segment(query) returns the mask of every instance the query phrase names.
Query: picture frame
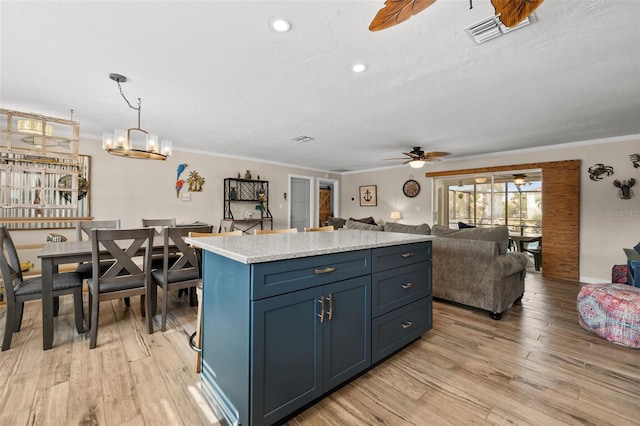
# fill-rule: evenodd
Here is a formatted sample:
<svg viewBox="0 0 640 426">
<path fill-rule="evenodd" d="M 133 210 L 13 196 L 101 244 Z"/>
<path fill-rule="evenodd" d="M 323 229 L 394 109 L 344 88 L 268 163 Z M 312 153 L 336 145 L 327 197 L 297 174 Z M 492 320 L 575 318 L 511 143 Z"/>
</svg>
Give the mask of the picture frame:
<svg viewBox="0 0 640 426">
<path fill-rule="evenodd" d="M 377 185 L 369 185 L 365 186 L 359 186 L 359 192 L 360 206 L 377 206 Z"/>
</svg>

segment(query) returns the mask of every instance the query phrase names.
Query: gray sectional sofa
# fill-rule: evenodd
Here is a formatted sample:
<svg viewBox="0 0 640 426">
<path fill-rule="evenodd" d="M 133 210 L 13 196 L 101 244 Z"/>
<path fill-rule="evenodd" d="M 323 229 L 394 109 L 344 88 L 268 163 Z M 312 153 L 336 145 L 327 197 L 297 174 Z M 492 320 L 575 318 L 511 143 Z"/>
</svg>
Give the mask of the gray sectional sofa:
<svg viewBox="0 0 640 426">
<path fill-rule="evenodd" d="M 525 253 L 507 251 L 509 236 L 507 227 L 453 229 L 438 225 L 433 225 L 431 234 L 438 237 L 433 242 L 433 296 L 438 298 L 489 311 L 492 319 L 500 319 L 502 313 L 513 303 L 519 303 L 524 293 L 524 281 L 526 273 L 527 258 Z"/>
<path fill-rule="evenodd" d="M 491 228 L 477 228 L 453 229 L 436 224 L 432 228 L 427 224 L 415 225 L 387 222 L 384 226 L 376 224 L 373 218 L 353 219 L 330 218 L 330 223 L 336 228 L 342 228 L 407 233 L 430 234 L 438 237 L 433 240 L 433 297 L 488 311 L 493 319 L 499 320 L 503 312 L 514 303 L 519 303 L 524 293 L 524 281 L 526 273 L 527 257 L 524 253 L 508 251 L 509 235 L 507 226 L 498 226 Z"/>
</svg>

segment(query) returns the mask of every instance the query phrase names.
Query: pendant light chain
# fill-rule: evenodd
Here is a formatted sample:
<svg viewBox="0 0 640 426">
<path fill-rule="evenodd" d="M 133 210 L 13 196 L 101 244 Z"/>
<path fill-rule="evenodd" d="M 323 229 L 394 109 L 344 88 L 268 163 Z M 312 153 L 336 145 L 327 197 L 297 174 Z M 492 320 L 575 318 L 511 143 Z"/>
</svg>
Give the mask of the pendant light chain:
<svg viewBox="0 0 640 426">
<path fill-rule="evenodd" d="M 140 124 L 141 120 L 141 98 L 138 98 L 138 107 L 134 107 L 128 100 L 125 95 L 122 88 L 121 84 L 119 80 L 116 80 L 120 93 L 122 97 L 130 108 L 138 111 L 138 126 L 139 130 L 141 128 Z"/>
</svg>

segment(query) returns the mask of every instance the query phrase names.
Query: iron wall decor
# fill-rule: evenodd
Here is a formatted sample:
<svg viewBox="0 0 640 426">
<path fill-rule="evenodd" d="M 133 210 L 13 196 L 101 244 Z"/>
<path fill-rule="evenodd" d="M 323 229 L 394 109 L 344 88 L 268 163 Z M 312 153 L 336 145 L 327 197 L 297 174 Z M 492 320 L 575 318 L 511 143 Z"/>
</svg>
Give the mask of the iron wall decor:
<svg viewBox="0 0 640 426">
<path fill-rule="evenodd" d="M 614 180 L 613 185 L 620 190 L 618 192 L 618 197 L 624 200 L 630 200 L 634 195 L 634 191 L 630 188 L 635 185 L 635 179 L 631 178 L 632 179 L 620 181 L 618 180 Z"/>
<path fill-rule="evenodd" d="M 604 176 L 610 176 L 614 174 L 614 169 L 610 166 L 606 166 L 602 163 L 598 163 L 588 169 L 588 173 L 590 174 L 590 179 L 594 181 L 602 180 Z"/>
<path fill-rule="evenodd" d="M 634 168 L 640 168 L 640 154 L 630 154 L 629 157 L 632 163 Z"/>
<path fill-rule="evenodd" d="M 359 186 L 360 198 L 360 206 L 377 206 L 377 185 L 369 185 L 365 186 Z"/>
</svg>

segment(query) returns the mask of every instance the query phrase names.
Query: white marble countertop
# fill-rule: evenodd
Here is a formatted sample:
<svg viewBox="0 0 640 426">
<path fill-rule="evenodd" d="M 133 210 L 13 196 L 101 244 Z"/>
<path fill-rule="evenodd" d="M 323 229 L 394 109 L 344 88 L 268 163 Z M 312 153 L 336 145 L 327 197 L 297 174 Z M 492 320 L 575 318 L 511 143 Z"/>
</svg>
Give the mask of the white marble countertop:
<svg viewBox="0 0 640 426">
<path fill-rule="evenodd" d="M 292 234 L 272 234 L 212 237 L 186 238 L 187 242 L 195 246 L 240 262 L 248 264 L 343 252 L 420 242 L 433 240 L 435 237 L 428 235 L 409 234 L 375 231 L 353 230 L 346 229 L 329 232 L 311 232 Z"/>
</svg>

